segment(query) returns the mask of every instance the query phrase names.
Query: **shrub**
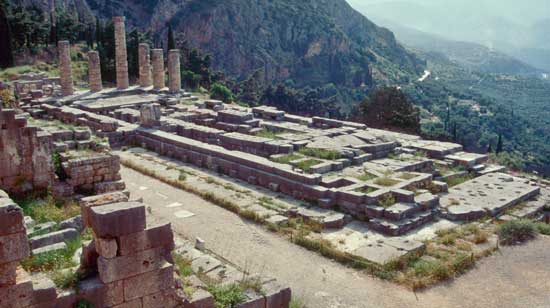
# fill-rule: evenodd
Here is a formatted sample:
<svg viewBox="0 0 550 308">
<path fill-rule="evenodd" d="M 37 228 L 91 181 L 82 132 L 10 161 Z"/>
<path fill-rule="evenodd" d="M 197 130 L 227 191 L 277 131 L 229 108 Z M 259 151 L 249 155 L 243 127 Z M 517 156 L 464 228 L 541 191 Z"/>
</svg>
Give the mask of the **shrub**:
<svg viewBox="0 0 550 308">
<path fill-rule="evenodd" d="M 245 301 L 246 298 L 242 289 L 239 285 L 235 284 L 230 284 L 223 286 L 209 286 L 208 290 L 214 298 L 215 302 L 215 307 L 220 308 L 233 307 Z"/>
<path fill-rule="evenodd" d="M 234 96 L 230 89 L 228 89 L 225 85 L 218 83 L 214 83 L 211 88 L 210 93 L 211 97 L 214 99 L 218 99 L 223 101 L 223 102 L 227 103 L 231 102 L 234 98 Z"/>
<path fill-rule="evenodd" d="M 193 271 L 191 265 L 191 261 L 178 254 L 173 254 L 173 256 L 174 262 L 178 270 L 181 277 L 185 277 L 189 276 L 193 274 Z"/>
<path fill-rule="evenodd" d="M 497 233 L 499 237 L 500 242 L 505 245 L 511 245 L 527 241 L 536 237 L 537 231 L 536 225 L 532 222 L 527 220 L 515 220 L 503 224 L 499 227 Z"/>
<path fill-rule="evenodd" d="M 381 207 L 385 208 L 389 208 L 390 207 L 396 203 L 396 201 L 395 197 L 391 194 L 387 194 L 379 199 L 378 201 Z"/>
<path fill-rule="evenodd" d="M 308 156 L 315 157 L 320 159 L 333 160 L 339 159 L 341 158 L 341 154 L 337 151 L 311 148 L 304 148 L 306 147 L 299 149 L 299 153 Z"/>
<path fill-rule="evenodd" d="M 541 234 L 546 235 L 550 235 L 550 224 L 541 223 L 537 223 L 536 225 L 537 231 Z"/>
</svg>

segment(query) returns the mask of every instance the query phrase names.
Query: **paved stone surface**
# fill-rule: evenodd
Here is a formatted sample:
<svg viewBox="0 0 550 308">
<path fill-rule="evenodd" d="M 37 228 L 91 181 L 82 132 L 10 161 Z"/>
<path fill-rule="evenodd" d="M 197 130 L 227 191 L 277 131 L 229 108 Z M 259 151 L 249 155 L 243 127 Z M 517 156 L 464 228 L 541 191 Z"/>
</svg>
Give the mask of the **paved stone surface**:
<svg viewBox="0 0 550 308">
<path fill-rule="evenodd" d="M 134 183 L 128 187 L 135 199 L 142 197 L 152 208 L 151 220 L 171 221 L 175 232 L 181 235 L 185 234 L 190 238 L 200 237 L 206 240 L 209 249 L 242 267 L 257 272 L 270 275 L 290 285 L 295 295 L 305 300 L 309 307 L 330 308 L 439 307 L 445 308 L 478 307 L 512 308 L 517 307 L 547 307 L 550 300 L 550 281 L 542 278 L 550 276 L 550 269 L 547 264 L 550 257 L 550 238 L 543 237 L 522 247 L 510 248 L 503 248 L 501 252 L 480 262 L 477 267 L 465 275 L 450 283 L 415 294 L 391 283 L 379 280 L 340 265 L 316 254 L 310 252 L 256 226 L 245 222 L 239 217 L 196 196 L 174 188 L 124 167 L 121 171 L 124 181 Z M 165 208 L 166 204 L 179 201 L 185 200 L 184 209 L 191 211 L 197 215 L 184 220 L 176 219 L 172 213 L 181 209 Z M 138 190 L 140 186 L 155 187 L 156 190 L 169 198 L 160 202 L 156 195 Z"/>
</svg>

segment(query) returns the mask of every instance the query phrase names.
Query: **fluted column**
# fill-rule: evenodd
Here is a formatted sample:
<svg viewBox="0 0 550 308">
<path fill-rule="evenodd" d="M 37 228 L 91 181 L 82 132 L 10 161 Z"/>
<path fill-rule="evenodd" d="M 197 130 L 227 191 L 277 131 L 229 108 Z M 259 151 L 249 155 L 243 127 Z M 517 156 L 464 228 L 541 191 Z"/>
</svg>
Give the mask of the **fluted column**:
<svg viewBox="0 0 550 308">
<path fill-rule="evenodd" d="M 128 70 L 127 50 L 126 45 L 125 16 L 114 16 L 113 19 L 115 35 L 115 49 L 116 71 L 116 76 L 117 88 L 121 90 L 125 89 L 129 87 Z"/>
<path fill-rule="evenodd" d="M 63 96 L 66 96 L 74 94 L 73 81 L 72 77 L 71 62 L 70 49 L 70 45 L 69 41 L 58 41 L 59 64 L 60 78 L 61 89 Z"/>
<path fill-rule="evenodd" d="M 153 49 L 152 52 L 153 79 L 153 85 L 155 90 L 159 90 L 164 88 L 165 86 L 165 82 L 164 61 L 163 50 L 161 49 Z"/>
<path fill-rule="evenodd" d="M 90 91 L 94 92 L 98 92 L 102 90 L 102 83 L 100 63 L 99 53 L 96 51 L 88 51 L 89 71 L 89 83 Z"/>
<path fill-rule="evenodd" d="M 143 43 L 139 45 L 138 55 L 139 61 L 139 82 L 141 87 L 148 87 L 152 85 L 151 75 L 150 52 L 150 48 L 148 44 Z"/>
<path fill-rule="evenodd" d="M 180 60 L 180 52 L 177 48 L 169 51 L 168 58 L 168 64 L 169 86 L 169 91 L 172 93 L 178 93 L 181 89 L 181 83 Z"/>
</svg>

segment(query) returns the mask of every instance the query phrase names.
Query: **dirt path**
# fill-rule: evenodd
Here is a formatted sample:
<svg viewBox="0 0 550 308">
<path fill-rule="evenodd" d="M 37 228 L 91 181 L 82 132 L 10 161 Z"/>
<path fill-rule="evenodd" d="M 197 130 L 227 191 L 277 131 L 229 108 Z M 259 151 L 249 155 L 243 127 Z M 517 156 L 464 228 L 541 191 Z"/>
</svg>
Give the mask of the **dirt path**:
<svg viewBox="0 0 550 308">
<path fill-rule="evenodd" d="M 341 265 L 295 245 L 255 225 L 245 222 L 239 217 L 190 193 L 177 189 L 127 168 L 122 168 L 121 173 L 133 198 L 142 198 L 151 207 L 152 219 L 172 222 L 175 231 L 190 238 L 200 237 L 206 241 L 207 248 L 243 268 L 268 276 L 272 276 L 290 285 L 294 293 L 305 301 L 309 308 L 355 307 L 360 308 L 413 307 L 550 307 L 550 238 L 542 238 L 523 247 L 502 249 L 502 254 L 491 257 L 479 263 L 478 267 L 454 282 L 416 294 L 394 284 L 376 279 Z"/>
</svg>

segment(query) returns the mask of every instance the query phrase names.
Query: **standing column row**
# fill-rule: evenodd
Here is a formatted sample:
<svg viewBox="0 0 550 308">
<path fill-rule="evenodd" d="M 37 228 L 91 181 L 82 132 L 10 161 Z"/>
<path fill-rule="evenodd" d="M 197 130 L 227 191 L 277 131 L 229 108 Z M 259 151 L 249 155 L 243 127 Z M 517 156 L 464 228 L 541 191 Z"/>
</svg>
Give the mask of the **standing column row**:
<svg viewBox="0 0 550 308">
<path fill-rule="evenodd" d="M 153 79 L 153 85 L 155 90 L 159 90 L 164 88 L 165 86 L 165 81 L 164 62 L 163 49 L 153 49 L 152 52 Z"/>
<path fill-rule="evenodd" d="M 139 70 L 139 83 L 141 87 L 148 87 L 152 85 L 151 75 L 150 52 L 150 48 L 148 44 L 142 43 L 139 46 L 138 52 Z"/>
<path fill-rule="evenodd" d="M 168 57 L 168 63 L 169 85 L 169 91 L 172 93 L 178 93 L 181 89 L 181 83 L 180 60 L 180 51 L 177 49 L 169 50 Z"/>
<path fill-rule="evenodd" d="M 100 59 L 98 51 L 88 51 L 89 71 L 89 86 L 91 92 L 98 92 L 102 90 L 102 80 L 101 76 Z"/>
</svg>

